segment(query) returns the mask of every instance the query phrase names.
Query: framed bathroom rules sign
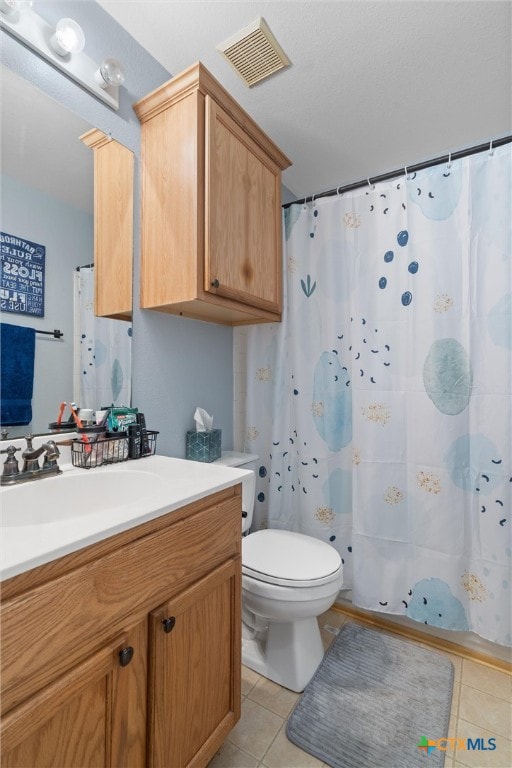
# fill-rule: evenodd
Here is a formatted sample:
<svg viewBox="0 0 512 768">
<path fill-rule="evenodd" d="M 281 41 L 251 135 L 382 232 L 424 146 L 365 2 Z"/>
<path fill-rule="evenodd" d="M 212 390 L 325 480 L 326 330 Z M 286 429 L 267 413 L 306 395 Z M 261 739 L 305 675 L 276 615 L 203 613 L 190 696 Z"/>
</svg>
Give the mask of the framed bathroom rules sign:
<svg viewBox="0 0 512 768">
<path fill-rule="evenodd" d="M 8 233 L 0 232 L 0 309 L 5 312 L 42 317 L 44 317 L 45 246 Z"/>
</svg>

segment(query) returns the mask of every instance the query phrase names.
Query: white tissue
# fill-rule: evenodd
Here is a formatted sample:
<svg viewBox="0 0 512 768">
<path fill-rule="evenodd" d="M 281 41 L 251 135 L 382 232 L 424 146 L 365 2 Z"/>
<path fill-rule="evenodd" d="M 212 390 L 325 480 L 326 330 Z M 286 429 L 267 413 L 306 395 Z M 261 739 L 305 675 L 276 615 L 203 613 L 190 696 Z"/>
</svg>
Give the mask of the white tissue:
<svg viewBox="0 0 512 768">
<path fill-rule="evenodd" d="M 213 416 L 210 416 L 204 409 L 197 407 L 194 415 L 194 419 L 196 426 L 196 432 L 208 432 L 212 431 L 213 427 Z"/>
</svg>

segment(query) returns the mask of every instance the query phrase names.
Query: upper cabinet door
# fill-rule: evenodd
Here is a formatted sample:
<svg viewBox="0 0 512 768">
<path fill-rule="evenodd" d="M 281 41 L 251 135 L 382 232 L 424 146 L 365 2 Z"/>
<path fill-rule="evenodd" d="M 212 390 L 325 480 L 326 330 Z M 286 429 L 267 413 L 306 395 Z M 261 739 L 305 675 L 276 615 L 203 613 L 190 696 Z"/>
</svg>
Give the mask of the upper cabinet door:
<svg viewBox="0 0 512 768">
<path fill-rule="evenodd" d="M 80 137 L 84 143 L 94 151 L 94 236 L 95 316 L 124 320 L 132 320 L 133 222 L 133 203 L 134 159 L 131 151 L 99 130 L 93 129 Z"/>
<path fill-rule="evenodd" d="M 206 95 L 206 111 L 205 204 L 206 216 L 205 239 L 205 291 L 272 312 L 281 313 L 281 262 L 280 169 L 220 106 L 210 97 Z"/>
</svg>

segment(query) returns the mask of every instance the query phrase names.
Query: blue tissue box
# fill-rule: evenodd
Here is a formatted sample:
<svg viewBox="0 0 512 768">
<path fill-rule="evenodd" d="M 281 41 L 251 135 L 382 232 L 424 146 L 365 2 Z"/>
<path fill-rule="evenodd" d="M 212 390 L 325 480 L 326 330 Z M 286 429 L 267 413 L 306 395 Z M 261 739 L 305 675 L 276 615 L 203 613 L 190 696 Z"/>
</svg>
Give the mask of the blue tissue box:
<svg viewBox="0 0 512 768">
<path fill-rule="evenodd" d="M 186 436 L 186 458 L 192 460 L 202 462 L 212 462 L 221 457 L 221 436 L 222 430 L 215 429 L 209 432 L 187 431 Z"/>
</svg>

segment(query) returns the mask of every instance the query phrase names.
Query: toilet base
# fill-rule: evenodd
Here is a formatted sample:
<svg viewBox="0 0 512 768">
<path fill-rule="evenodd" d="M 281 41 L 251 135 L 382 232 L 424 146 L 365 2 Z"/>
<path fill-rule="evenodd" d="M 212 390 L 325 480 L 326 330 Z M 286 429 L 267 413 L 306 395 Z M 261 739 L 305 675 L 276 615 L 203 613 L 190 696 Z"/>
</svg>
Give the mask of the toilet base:
<svg viewBox="0 0 512 768">
<path fill-rule="evenodd" d="M 324 651 L 317 619 L 309 618 L 291 622 L 270 622 L 266 631 L 255 632 L 243 623 L 242 642 L 242 663 L 246 666 L 267 678 L 295 692 L 302 692 L 323 659 Z"/>
</svg>

